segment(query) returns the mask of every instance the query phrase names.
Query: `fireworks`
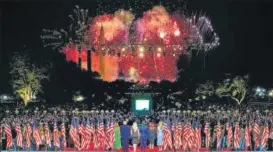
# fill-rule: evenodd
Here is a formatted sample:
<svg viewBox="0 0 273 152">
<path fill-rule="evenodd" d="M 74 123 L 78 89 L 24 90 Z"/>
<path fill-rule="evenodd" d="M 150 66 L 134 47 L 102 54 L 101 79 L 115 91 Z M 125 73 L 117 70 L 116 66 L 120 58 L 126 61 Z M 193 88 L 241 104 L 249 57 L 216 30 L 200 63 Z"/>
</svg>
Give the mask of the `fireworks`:
<svg viewBox="0 0 273 152">
<path fill-rule="evenodd" d="M 151 80 L 160 80 L 165 79 L 173 81 L 177 72 L 176 61 L 180 54 L 188 53 L 194 50 L 207 52 L 215 48 L 219 45 L 219 38 L 213 29 L 209 19 L 202 15 L 193 15 L 188 17 L 184 14 L 171 14 L 162 6 L 155 6 L 150 10 L 144 12 L 141 18 L 135 18 L 132 12 L 121 9 L 112 14 L 107 14 L 96 16 L 90 21 L 88 15 L 88 11 L 79 8 L 77 5 L 72 15 L 69 16 L 72 21 L 67 31 L 63 30 L 57 31 L 44 30 L 42 38 L 44 42 L 49 42 L 44 46 L 52 46 L 54 49 L 62 47 L 62 52 L 65 53 L 68 61 L 78 62 L 78 59 L 81 58 L 83 70 L 87 68 L 87 50 L 92 49 L 91 58 L 92 70 L 99 72 L 104 80 L 109 81 L 115 81 L 118 77 L 118 73 L 122 72 L 127 80 L 139 81 L 145 83 Z"/>
</svg>

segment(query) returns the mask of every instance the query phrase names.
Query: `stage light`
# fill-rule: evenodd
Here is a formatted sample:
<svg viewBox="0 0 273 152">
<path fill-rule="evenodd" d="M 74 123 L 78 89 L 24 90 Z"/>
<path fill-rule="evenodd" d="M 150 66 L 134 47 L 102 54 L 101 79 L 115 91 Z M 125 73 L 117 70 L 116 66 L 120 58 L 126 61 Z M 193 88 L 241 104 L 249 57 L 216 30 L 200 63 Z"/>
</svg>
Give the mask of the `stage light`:
<svg viewBox="0 0 273 152">
<path fill-rule="evenodd" d="M 125 48 L 122 48 L 123 53 L 125 50 Z"/>
<path fill-rule="evenodd" d="M 163 51 L 162 50 L 161 46 L 160 48 L 159 46 L 157 50 L 159 51 L 157 52 L 159 52 Z"/>
<path fill-rule="evenodd" d="M 157 57 L 161 57 L 161 54 L 159 53 L 157 53 Z"/>
<path fill-rule="evenodd" d="M 173 56 L 177 56 L 174 54 L 173 52 Z"/>
</svg>

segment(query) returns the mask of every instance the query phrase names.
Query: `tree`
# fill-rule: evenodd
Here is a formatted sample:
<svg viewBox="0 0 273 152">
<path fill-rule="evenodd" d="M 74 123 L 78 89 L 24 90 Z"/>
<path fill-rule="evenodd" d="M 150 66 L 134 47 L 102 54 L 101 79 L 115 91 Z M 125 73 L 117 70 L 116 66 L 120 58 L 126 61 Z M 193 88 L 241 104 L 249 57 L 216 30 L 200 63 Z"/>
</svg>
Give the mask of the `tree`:
<svg viewBox="0 0 273 152">
<path fill-rule="evenodd" d="M 15 94 L 19 96 L 24 102 L 26 106 L 28 102 L 36 97 L 37 93 L 42 91 L 41 88 L 42 90 L 41 82 L 49 77 L 45 75 L 47 69 L 43 68 L 39 68 L 36 64 L 33 63 L 31 64 L 29 59 L 27 55 L 21 55 L 17 53 L 13 56 L 11 63 L 10 64 L 11 71 L 10 69 L 11 80 L 11 84 Z"/>
<path fill-rule="evenodd" d="M 244 100 L 246 96 L 247 90 L 247 88 L 248 76 L 242 77 L 238 76 L 231 80 L 230 82 L 230 79 L 227 79 L 217 87 L 216 92 L 217 95 L 222 98 L 223 97 L 229 97 L 233 100 L 237 102 L 238 105 L 240 105 Z"/>
</svg>

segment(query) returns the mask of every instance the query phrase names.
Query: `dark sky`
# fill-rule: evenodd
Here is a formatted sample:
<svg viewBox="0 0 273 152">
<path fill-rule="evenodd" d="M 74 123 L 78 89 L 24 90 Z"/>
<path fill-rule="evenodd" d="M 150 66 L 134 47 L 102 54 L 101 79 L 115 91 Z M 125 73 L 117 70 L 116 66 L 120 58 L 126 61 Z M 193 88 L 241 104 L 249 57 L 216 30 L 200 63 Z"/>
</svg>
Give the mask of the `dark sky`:
<svg viewBox="0 0 273 152">
<path fill-rule="evenodd" d="M 213 73 L 225 73 L 244 74 L 249 73 L 254 84 L 259 84 L 263 86 L 272 86 L 273 82 L 273 23 L 273 0 L 189 0 L 188 7 L 189 12 L 194 11 L 200 11 L 205 12 L 210 18 L 215 31 L 219 34 L 221 45 L 215 50 L 210 53 L 208 59 L 208 70 Z M 8 60 L 13 52 L 23 50 L 24 44 L 35 51 L 39 51 L 43 50 L 39 37 L 43 28 L 63 28 L 68 26 L 68 15 L 73 9 L 76 4 L 84 8 L 88 8 L 93 15 L 96 15 L 97 3 L 93 0 L 77 0 L 73 1 L 69 0 L 51 0 L 47 1 L 41 0 L 32 1 L 28 0 L 10 0 L 13 2 L 0 2 L 0 9 L 2 9 L 2 30 L 1 39 L 2 49 L 0 57 L 2 56 L 2 69 L 1 73 L 7 73 L 6 68 L 8 65 Z M 162 0 L 163 5 L 165 3 L 172 4 L 173 0 Z M 103 0 L 105 4 L 113 2 L 109 0 Z M 121 4 L 125 4 L 129 0 L 122 0 Z M 149 0 L 157 2 L 157 0 Z M 120 7 L 112 7 L 114 9 Z M 147 6 L 147 9 L 152 7 Z"/>
</svg>

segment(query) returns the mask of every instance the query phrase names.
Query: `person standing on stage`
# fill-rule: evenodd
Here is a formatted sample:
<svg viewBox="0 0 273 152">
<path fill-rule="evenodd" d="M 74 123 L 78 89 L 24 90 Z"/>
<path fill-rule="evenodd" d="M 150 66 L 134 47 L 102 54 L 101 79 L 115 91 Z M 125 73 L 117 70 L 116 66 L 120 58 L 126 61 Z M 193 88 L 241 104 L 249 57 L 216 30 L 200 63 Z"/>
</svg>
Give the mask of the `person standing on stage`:
<svg viewBox="0 0 273 152">
<path fill-rule="evenodd" d="M 121 142 L 120 129 L 119 124 L 116 122 L 114 125 L 114 133 L 115 137 L 114 144 L 114 149 L 118 150 L 119 149 L 121 148 Z"/>
<path fill-rule="evenodd" d="M 147 126 L 145 122 L 146 121 L 142 121 L 142 125 L 141 123 L 139 130 L 140 134 L 140 146 L 142 151 L 146 151 L 145 150 L 147 146 L 147 142 L 149 134 L 149 131 Z"/>
<path fill-rule="evenodd" d="M 153 123 L 152 121 L 149 125 L 149 147 L 150 149 L 154 149 L 154 144 L 156 136 L 156 129 L 154 121 Z"/>
<path fill-rule="evenodd" d="M 121 137 L 121 143 L 123 150 L 123 152 L 128 152 L 129 144 L 130 132 L 130 128 L 127 124 L 127 121 L 123 121 L 123 125 L 120 127 Z"/>
<path fill-rule="evenodd" d="M 159 151 L 161 151 L 163 147 L 163 134 L 164 136 L 163 129 L 163 123 L 161 120 L 158 124 L 157 131 L 157 146 L 159 146 Z"/>
<path fill-rule="evenodd" d="M 137 146 L 139 142 L 140 133 L 138 127 L 137 123 L 135 121 L 132 126 L 131 133 L 133 148 L 133 152 L 136 152 Z"/>
</svg>

